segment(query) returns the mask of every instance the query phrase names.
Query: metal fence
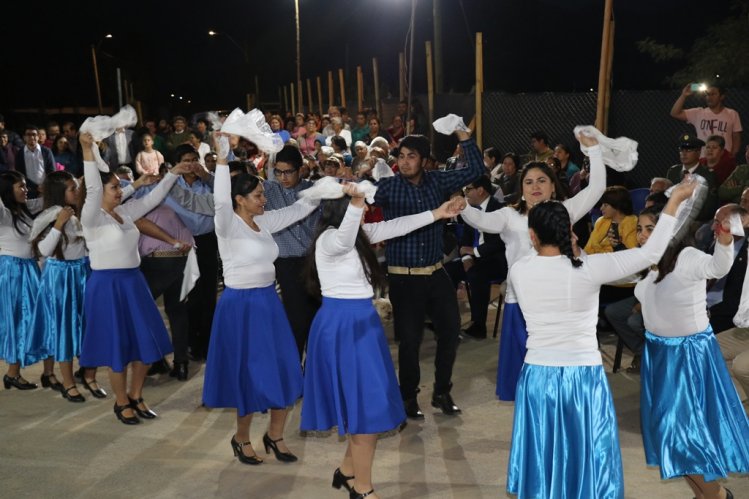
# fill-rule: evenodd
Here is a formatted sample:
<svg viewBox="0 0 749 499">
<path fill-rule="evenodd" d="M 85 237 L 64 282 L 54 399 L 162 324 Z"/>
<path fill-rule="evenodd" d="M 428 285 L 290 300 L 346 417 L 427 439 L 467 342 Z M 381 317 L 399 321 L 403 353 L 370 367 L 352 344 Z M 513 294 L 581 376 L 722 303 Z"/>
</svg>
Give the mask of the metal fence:
<svg viewBox="0 0 749 499">
<path fill-rule="evenodd" d="M 574 161 L 579 165 L 582 158 L 572 133 L 575 125 L 595 123 L 596 93 L 583 93 L 531 93 L 527 94 L 485 93 L 483 104 L 483 147 L 494 146 L 504 153 L 512 151 L 522 155 L 529 152 L 530 134 L 541 129 L 549 136 L 552 147 L 559 142 L 570 145 L 575 153 Z M 667 168 L 678 162 L 678 143 L 680 134 L 695 132 L 691 126 L 670 117 L 670 109 L 680 92 L 675 91 L 617 91 L 612 94 L 610 103 L 609 136 L 626 136 L 639 142 L 639 162 L 636 168 L 627 175 L 629 188 L 647 186 L 652 177 L 665 175 Z M 435 118 L 451 112 L 469 117 L 476 112 L 472 95 L 439 95 L 435 101 Z M 725 104 L 734 109 L 749 123 L 749 89 L 728 89 Z M 441 137 L 435 137 L 435 150 L 440 160 L 450 154 L 455 142 Z M 696 97 L 687 99 L 686 107 L 704 106 L 704 101 Z M 419 96 L 421 102 L 426 102 L 425 96 Z M 742 142 L 746 144 L 746 133 Z"/>
</svg>

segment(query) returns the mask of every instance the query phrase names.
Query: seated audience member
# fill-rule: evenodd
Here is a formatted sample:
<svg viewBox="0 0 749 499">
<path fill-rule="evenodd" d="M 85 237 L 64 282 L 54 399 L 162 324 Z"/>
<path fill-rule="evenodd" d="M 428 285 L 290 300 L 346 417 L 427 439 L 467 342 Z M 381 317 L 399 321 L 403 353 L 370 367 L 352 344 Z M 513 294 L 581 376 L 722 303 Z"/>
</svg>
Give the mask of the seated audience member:
<svg viewBox="0 0 749 499">
<path fill-rule="evenodd" d="M 366 113 L 362 112 L 358 112 L 356 116 L 355 125 L 351 130 L 352 138 L 353 142 L 363 142 L 369 134 L 369 128 L 367 122 L 367 117 Z"/>
<path fill-rule="evenodd" d="M 392 141 L 396 143 L 406 135 L 406 131 L 403 120 L 399 115 L 394 116 L 390 127 L 387 128 L 387 132 L 391 135 Z"/>
<path fill-rule="evenodd" d="M 531 149 L 528 155 L 528 161 L 533 161 L 546 162 L 547 159 L 553 156 L 554 151 L 548 145 L 549 141 L 548 136 L 544 131 L 536 131 L 531 135 L 530 140 Z"/>
<path fill-rule="evenodd" d="M 470 293 L 471 325 L 462 332 L 467 335 L 480 339 L 486 338 L 487 311 L 490 299 L 491 281 L 504 281 L 508 269 L 505 254 L 505 245 L 498 234 L 484 233 L 465 224 L 458 247 L 461 260 L 451 264 L 449 272 L 454 282 L 466 281 Z M 486 212 L 491 212 L 499 209 L 503 206 L 492 195 L 493 188 L 488 176 L 482 176 L 464 188 L 466 201 L 472 206 Z"/>
<path fill-rule="evenodd" d="M 210 172 L 215 172 L 216 165 L 217 161 L 217 154 L 214 152 L 209 152 L 204 155 L 203 159 L 205 164 L 206 169 Z"/>
<path fill-rule="evenodd" d="M 649 189 L 651 194 L 659 192 L 664 192 L 674 184 L 669 179 L 662 177 L 655 177 L 651 180 L 650 189 Z"/>
<path fill-rule="evenodd" d="M 466 165 L 466 159 L 460 144 L 458 144 L 454 152 L 452 157 L 448 158 L 446 162 L 446 171 L 452 170 L 463 169 Z"/>
<path fill-rule="evenodd" d="M 664 192 L 656 192 L 649 194 L 645 200 L 644 208 L 661 207 L 667 203 L 668 199 Z"/>
<path fill-rule="evenodd" d="M 568 183 L 572 176 L 580 170 L 580 169 L 571 159 L 572 152 L 568 145 L 559 143 L 554 149 L 553 156 L 559 160 L 561 164 L 561 168 L 563 175 Z"/>
<path fill-rule="evenodd" d="M 519 185 L 518 175 L 519 163 L 519 157 L 513 153 L 508 153 L 503 156 L 500 166 L 501 172 L 496 181 L 498 187 L 497 191 L 493 196 L 504 204 L 514 204 L 518 201 Z"/>
<path fill-rule="evenodd" d="M 569 180 L 569 187 L 570 195 L 573 196 L 578 193 L 588 185 L 588 180 L 590 169 L 590 165 L 588 157 L 584 157 L 581 170 L 573 175 Z M 608 184 L 608 178 L 607 181 Z"/>
<path fill-rule="evenodd" d="M 679 151 L 680 163 L 670 167 L 666 176 L 673 184 L 677 184 L 688 174 L 696 174 L 702 176 L 708 182 L 708 194 L 700 213 L 696 216 L 696 221 L 701 222 L 706 222 L 712 219 L 716 209 L 718 200 L 717 193 L 717 189 L 718 185 L 716 181 L 715 174 L 709 170 L 707 166 L 701 165 L 699 162 L 701 149 L 706 143 L 693 136 L 686 134 L 680 137 Z"/>
<path fill-rule="evenodd" d="M 736 167 L 726 180 L 722 183 L 718 189 L 718 196 L 721 203 L 739 203 L 743 192 L 749 185 L 749 144 L 745 149 L 745 161 L 747 162 Z"/>
<path fill-rule="evenodd" d="M 701 163 L 706 165 L 710 171 L 714 173 L 718 184 L 721 185 L 736 168 L 736 164 L 735 159 L 725 150 L 725 139 L 719 135 L 712 135 L 707 138 L 705 148 L 705 157 L 701 159 Z"/>
<path fill-rule="evenodd" d="M 116 174 L 121 181 L 135 182 L 134 175 L 132 169 L 127 166 L 123 165 L 118 167 L 115 171 Z"/>
<path fill-rule="evenodd" d="M 0 133 L 0 171 L 11 170 L 15 170 L 15 159 L 20 149 L 10 142 L 10 136 L 8 130 L 2 130 Z"/>
<path fill-rule="evenodd" d="M 66 171 L 70 172 L 74 175 L 79 172 L 77 159 L 75 155 L 72 151 L 66 137 L 62 135 L 58 134 L 55 138 L 51 149 L 56 163 L 63 166 Z"/>
<path fill-rule="evenodd" d="M 360 166 L 366 162 L 369 156 L 369 149 L 367 145 L 362 141 L 357 141 L 354 146 L 354 152 L 355 154 L 352 161 L 352 168 L 354 172 L 357 172 Z"/>
<path fill-rule="evenodd" d="M 494 147 L 488 147 L 483 152 L 484 163 L 490 178 L 490 180 L 494 185 L 502 172 L 501 163 L 502 154 Z"/>
<path fill-rule="evenodd" d="M 716 337 L 724 358 L 731 374 L 740 389 L 739 394 L 746 408 L 749 401 L 749 328 L 743 327 L 736 327 L 723 332 Z"/>
</svg>

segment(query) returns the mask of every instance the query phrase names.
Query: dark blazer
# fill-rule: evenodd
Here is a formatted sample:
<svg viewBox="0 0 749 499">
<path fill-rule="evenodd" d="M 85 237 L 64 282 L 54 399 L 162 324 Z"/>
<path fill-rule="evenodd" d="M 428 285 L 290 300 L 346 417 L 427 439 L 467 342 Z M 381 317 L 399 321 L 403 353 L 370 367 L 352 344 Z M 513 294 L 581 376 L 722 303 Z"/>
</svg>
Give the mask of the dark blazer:
<svg viewBox="0 0 749 499">
<path fill-rule="evenodd" d="M 117 142 L 115 137 L 116 133 L 105 139 L 111 153 L 107 161 L 111 170 L 115 170 L 119 166 L 118 157 Z M 128 164 L 133 165 L 135 157 L 133 153 L 133 144 L 132 144 L 134 132 L 130 129 L 125 129 L 124 134 L 125 132 L 128 156 L 130 160 Z"/>
<path fill-rule="evenodd" d="M 484 243 L 477 247 L 481 259 L 498 257 L 505 258 L 505 245 L 498 234 L 483 233 L 484 239 Z M 466 246 L 473 247 L 476 236 L 477 230 L 466 224 L 461 237 L 460 246 Z M 496 199 L 492 196 L 490 196 L 486 211 L 491 212 L 500 209 L 503 205 Z"/>
<path fill-rule="evenodd" d="M 26 146 L 24 146 L 21 150 L 16 153 L 15 164 L 16 171 L 20 172 L 26 177 L 26 181 L 29 193 L 29 197 L 37 197 L 38 193 L 38 186 L 28 178 L 25 162 L 25 152 Z M 44 166 L 45 175 L 55 171 L 55 161 L 52 151 L 48 148 L 42 145 L 40 145 Z"/>
<path fill-rule="evenodd" d="M 713 329 L 716 334 L 734 327 L 733 318 L 738 310 L 741 298 L 744 280 L 747 267 L 747 248 L 749 248 L 749 238 L 747 238 L 742 245 L 727 276 L 723 294 L 723 301 L 715 305 L 709 309 L 710 315 L 710 323 Z"/>
<path fill-rule="evenodd" d="M 699 175 L 706 179 L 708 183 L 708 194 L 704 204 L 700 212 L 696 220 L 704 222 L 713 219 L 715 212 L 718 207 L 718 185 L 715 175 L 705 165 L 700 165 L 695 169 L 694 173 Z M 674 184 L 681 182 L 682 178 L 683 164 L 676 164 L 669 168 L 666 177 Z"/>
</svg>

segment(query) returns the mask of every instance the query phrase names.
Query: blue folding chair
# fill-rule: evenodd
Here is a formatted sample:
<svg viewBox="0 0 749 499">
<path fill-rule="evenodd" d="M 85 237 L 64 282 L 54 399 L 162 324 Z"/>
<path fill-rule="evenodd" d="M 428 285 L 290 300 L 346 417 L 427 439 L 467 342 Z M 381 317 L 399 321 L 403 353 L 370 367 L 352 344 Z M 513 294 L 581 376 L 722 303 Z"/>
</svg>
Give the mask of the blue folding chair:
<svg viewBox="0 0 749 499">
<path fill-rule="evenodd" d="M 638 188 L 636 189 L 632 189 L 629 191 L 631 197 L 633 209 L 633 213 L 637 214 L 644 209 L 645 202 L 650 193 L 649 188 Z"/>
</svg>

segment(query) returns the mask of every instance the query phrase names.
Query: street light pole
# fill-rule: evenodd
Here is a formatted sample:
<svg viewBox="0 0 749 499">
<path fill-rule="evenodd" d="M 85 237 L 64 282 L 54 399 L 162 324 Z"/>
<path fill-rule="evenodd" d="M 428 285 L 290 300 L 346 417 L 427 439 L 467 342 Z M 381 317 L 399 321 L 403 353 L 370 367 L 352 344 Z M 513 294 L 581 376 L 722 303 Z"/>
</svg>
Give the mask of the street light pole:
<svg viewBox="0 0 749 499">
<path fill-rule="evenodd" d="M 209 36 L 216 36 L 220 35 L 226 37 L 233 45 L 239 49 L 243 56 L 244 60 L 244 64 L 246 73 L 247 89 L 251 88 L 250 66 L 249 53 L 248 48 L 239 44 L 230 34 L 223 32 L 217 32 L 213 30 L 209 30 L 208 33 Z M 247 93 L 248 103 L 248 110 L 249 108 L 249 93 Z"/>
<path fill-rule="evenodd" d="M 97 62 L 96 51 L 96 47 L 92 43 L 91 47 L 91 51 L 93 66 L 96 88 L 99 113 L 103 115 L 103 107 L 102 100 L 100 83 L 98 67 Z"/>
<path fill-rule="evenodd" d="M 295 0 L 295 14 L 296 36 L 296 71 L 298 108 L 301 112 L 303 103 L 302 98 L 303 94 L 301 80 L 301 60 L 300 37 L 300 21 L 299 0 Z"/>
</svg>

